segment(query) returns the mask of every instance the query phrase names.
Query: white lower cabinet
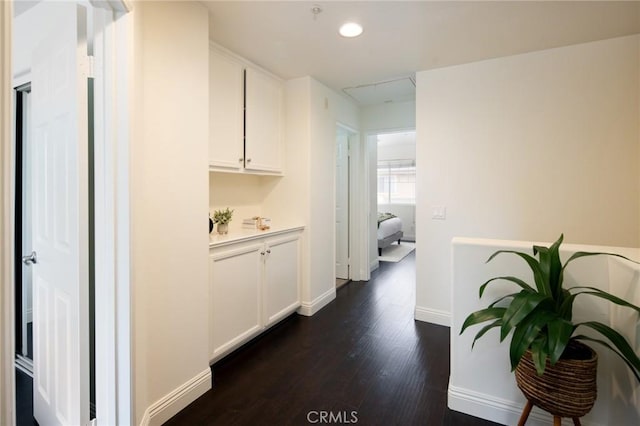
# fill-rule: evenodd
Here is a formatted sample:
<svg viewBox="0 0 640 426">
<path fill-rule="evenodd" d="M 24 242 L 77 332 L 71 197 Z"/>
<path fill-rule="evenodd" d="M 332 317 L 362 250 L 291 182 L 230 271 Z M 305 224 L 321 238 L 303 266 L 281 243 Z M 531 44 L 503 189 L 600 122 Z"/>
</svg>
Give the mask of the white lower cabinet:
<svg viewBox="0 0 640 426">
<path fill-rule="evenodd" d="M 215 246 L 210 249 L 210 353 L 211 362 L 215 362 L 296 310 L 300 305 L 300 234 L 298 230 L 273 236 L 236 242 L 219 247 Z"/>
</svg>

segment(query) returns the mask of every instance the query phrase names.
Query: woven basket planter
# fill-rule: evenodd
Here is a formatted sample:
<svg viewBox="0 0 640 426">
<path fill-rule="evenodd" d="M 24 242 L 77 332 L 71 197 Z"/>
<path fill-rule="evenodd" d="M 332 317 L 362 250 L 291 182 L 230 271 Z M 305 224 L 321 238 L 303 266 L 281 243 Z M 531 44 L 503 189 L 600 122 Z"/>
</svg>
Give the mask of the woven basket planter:
<svg viewBox="0 0 640 426">
<path fill-rule="evenodd" d="M 590 411 L 593 406 L 597 396 L 596 374 L 597 370 L 597 355 L 593 349 L 577 341 L 571 340 L 562 357 L 553 367 L 547 358 L 545 370 L 543 376 L 538 376 L 530 351 L 526 352 L 516 368 L 515 375 L 517 385 L 530 402 L 555 416 L 574 418 L 581 417 Z"/>
</svg>

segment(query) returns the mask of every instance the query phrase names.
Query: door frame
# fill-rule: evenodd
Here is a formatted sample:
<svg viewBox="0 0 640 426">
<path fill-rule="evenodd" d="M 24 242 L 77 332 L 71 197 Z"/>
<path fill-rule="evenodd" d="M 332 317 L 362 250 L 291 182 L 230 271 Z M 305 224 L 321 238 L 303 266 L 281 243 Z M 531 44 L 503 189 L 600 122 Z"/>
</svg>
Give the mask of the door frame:
<svg viewBox="0 0 640 426">
<path fill-rule="evenodd" d="M 368 184 L 368 178 L 367 174 L 368 166 L 366 160 L 368 158 L 366 149 L 363 145 L 359 131 L 339 121 L 335 127 L 348 132 L 349 164 L 349 254 L 350 261 L 349 279 L 356 281 L 366 281 L 370 280 L 369 257 L 367 249 L 369 242 L 369 236 L 367 231 L 369 224 L 367 210 L 369 195 L 367 190 Z M 363 217 L 368 219 L 364 221 L 358 219 Z M 335 195 L 334 197 L 334 213 L 335 211 Z"/>
<path fill-rule="evenodd" d="M 349 174 L 351 168 L 350 161 L 350 156 L 351 158 L 349 139 L 353 133 L 349 130 L 345 129 L 346 128 L 339 124 L 336 127 L 336 154 L 339 154 L 339 149 L 338 138 L 342 136 L 346 137 L 346 148 L 347 152 L 346 167 L 347 168 L 346 175 L 347 184 L 346 203 L 347 204 L 342 207 L 347 209 L 346 224 L 347 228 L 346 235 L 342 235 L 347 239 L 347 268 L 346 279 L 348 280 L 352 279 L 351 244 L 351 227 L 350 214 L 351 208 L 350 204 L 351 192 L 351 180 Z M 336 160 L 334 192 L 334 213 L 336 217 L 335 223 L 337 224 L 338 189 L 338 184 L 344 184 L 339 177 L 337 173 L 337 161 L 338 155 L 335 155 Z M 337 265 L 338 257 L 338 243 L 339 237 L 336 225 L 335 232 L 335 238 L 336 242 L 335 246 L 336 270 L 335 272 L 336 278 L 345 279 L 344 277 L 339 277 Z"/>
<path fill-rule="evenodd" d="M 387 134 L 407 132 L 415 132 L 417 127 L 400 127 L 386 128 L 367 130 L 364 136 L 365 155 L 367 159 L 365 162 L 369 167 L 366 173 L 368 178 L 368 182 L 367 191 L 369 195 L 366 201 L 367 205 L 374 212 L 377 218 L 377 195 L 375 197 L 377 185 L 377 143 L 375 139 L 379 134 Z M 367 234 L 370 235 L 370 243 L 375 237 L 376 229 L 372 217 Z M 379 264 L 377 257 L 371 259 L 371 270 L 378 268 Z M 367 246 L 367 253 L 369 253 L 370 246 Z M 416 223 L 418 219 L 416 216 Z"/>
<path fill-rule="evenodd" d="M 107 12 L 96 13 L 98 34 L 94 48 L 95 64 L 95 103 L 96 107 L 95 140 L 95 195 L 96 219 L 101 223 L 100 232 L 96 231 L 95 253 L 96 275 L 105 274 L 96 283 L 96 297 L 102 301 L 96 307 L 96 402 L 99 408 L 98 424 L 133 424 L 132 400 L 130 292 L 129 237 L 129 100 L 132 27 L 131 2 L 127 0 L 108 0 L 95 3 Z M 12 48 L 13 2 L 0 2 L 0 19 L 2 31 L 0 42 L 0 200 L 0 240 L 5 242 L 0 255 L 0 352 L 0 424 L 15 425 L 15 379 L 14 364 L 15 348 L 14 263 L 15 259 L 14 204 L 15 145 L 13 136 L 15 128 L 13 87 L 21 84 L 13 79 Z"/>
</svg>

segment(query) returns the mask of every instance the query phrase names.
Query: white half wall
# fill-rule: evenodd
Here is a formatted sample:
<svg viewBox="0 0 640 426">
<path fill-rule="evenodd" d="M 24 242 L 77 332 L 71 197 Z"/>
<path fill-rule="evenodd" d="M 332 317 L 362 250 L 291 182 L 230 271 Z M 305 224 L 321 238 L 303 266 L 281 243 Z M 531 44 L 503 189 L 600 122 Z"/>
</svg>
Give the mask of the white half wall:
<svg viewBox="0 0 640 426">
<path fill-rule="evenodd" d="M 500 296 L 520 290 L 515 284 L 499 281 L 488 286 L 482 300 L 478 300 L 478 287 L 489 278 L 506 275 L 515 276 L 532 283 L 531 271 L 523 260 L 514 255 L 502 254 L 485 264 L 489 256 L 498 250 L 516 250 L 532 254 L 533 244 L 549 246 L 549 242 L 543 243 L 457 238 L 452 243 L 453 265 L 451 340 L 451 369 L 448 393 L 448 404 L 451 409 L 507 425 L 516 424 L 525 402 L 524 397 L 516 385 L 514 375 L 510 370 L 509 351 L 510 337 L 499 344 L 499 331 L 495 328 L 478 340 L 472 350 L 472 341 L 482 325 L 474 326 L 459 335 L 464 319 L 472 312 L 485 308 Z M 621 359 L 607 349 L 595 343 L 588 343 L 598 354 L 598 398 L 591 412 L 581 419 L 583 425 L 623 425 L 640 424 L 640 388 L 634 376 Z M 640 267 L 624 260 L 603 256 L 581 258 L 571 263 L 565 274 L 565 288 L 581 285 L 593 286 L 623 298 L 636 305 L 640 304 Z M 574 322 L 599 321 L 614 328 L 626 337 L 637 353 L 640 348 L 638 316 L 635 311 L 612 304 L 602 299 L 581 295 L 574 303 Z M 619 253 L 635 260 L 640 259 L 640 249 L 562 244 L 560 256 L 564 263 L 575 251 L 607 252 Z M 526 425 L 541 426 L 551 424 L 551 415 L 535 408 Z M 575 334 L 586 334 L 598 339 L 602 337 L 581 326 Z"/>
<path fill-rule="evenodd" d="M 132 124 L 130 179 L 131 183 L 131 251 L 132 326 L 134 423 L 160 424 L 211 387 L 208 360 L 208 257 L 209 239 L 205 227 L 209 193 L 208 167 L 209 39 L 207 8 L 197 2 L 137 2 L 133 11 L 134 53 Z"/>
<path fill-rule="evenodd" d="M 568 242 L 635 247 L 640 244 L 640 36 L 630 36 L 513 56 L 417 73 L 417 250 L 417 307 L 425 311 L 450 312 L 451 265 L 450 241 L 455 236 L 525 240 L 555 240 L 562 231 Z M 446 206 L 447 220 L 430 220 L 432 206 Z"/>
</svg>

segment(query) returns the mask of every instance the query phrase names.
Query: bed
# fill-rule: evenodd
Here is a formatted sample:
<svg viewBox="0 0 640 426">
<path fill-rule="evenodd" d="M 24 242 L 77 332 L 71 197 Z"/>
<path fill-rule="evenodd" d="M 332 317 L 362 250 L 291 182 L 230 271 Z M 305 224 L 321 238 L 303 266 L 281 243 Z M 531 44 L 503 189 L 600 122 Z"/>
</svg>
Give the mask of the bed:
<svg viewBox="0 0 640 426">
<path fill-rule="evenodd" d="M 389 213 L 378 213 L 378 228 L 377 235 L 379 256 L 382 256 L 382 249 L 387 247 L 396 240 L 399 245 L 403 234 L 402 230 L 403 226 L 401 219 L 394 215 Z"/>
</svg>

